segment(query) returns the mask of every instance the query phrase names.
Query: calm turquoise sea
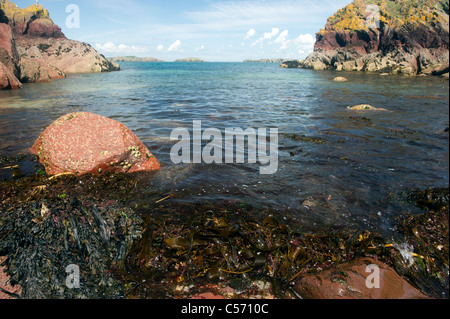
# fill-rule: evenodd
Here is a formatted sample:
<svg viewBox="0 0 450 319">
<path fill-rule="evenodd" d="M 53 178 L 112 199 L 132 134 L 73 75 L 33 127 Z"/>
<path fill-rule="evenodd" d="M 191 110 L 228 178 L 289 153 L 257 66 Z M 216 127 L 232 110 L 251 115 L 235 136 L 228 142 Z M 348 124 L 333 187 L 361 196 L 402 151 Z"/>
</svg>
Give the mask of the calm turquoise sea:
<svg viewBox="0 0 450 319">
<path fill-rule="evenodd" d="M 129 127 L 149 148 L 162 164 L 163 170 L 154 175 L 152 183 L 164 193 L 172 192 L 179 195 L 172 199 L 180 203 L 210 201 L 218 203 L 226 201 L 279 211 L 306 227 L 354 227 L 389 231 L 394 217 L 413 208 L 395 199 L 393 195 L 419 188 L 449 186 L 449 133 L 445 130 L 449 125 L 449 81 L 438 77 L 410 78 L 399 76 L 383 77 L 375 74 L 322 72 L 296 69 L 281 69 L 277 64 L 241 63 L 121 63 L 122 71 L 102 74 L 75 75 L 48 83 L 28 84 L 20 91 L 0 91 L 0 156 L 11 156 L 26 152 L 45 127 L 64 114 L 81 111 L 93 112 L 120 121 Z M 260 164 L 173 164 L 168 153 L 176 142 L 169 139 L 172 130 L 179 127 L 192 129 L 193 120 L 201 120 L 203 128 L 279 128 L 279 168 L 275 175 L 259 175 Z M 390 112 L 352 112 L 346 107 L 364 103 L 384 108 Z M 331 81 L 338 75 L 347 77 L 350 82 L 340 83 Z"/>
</svg>

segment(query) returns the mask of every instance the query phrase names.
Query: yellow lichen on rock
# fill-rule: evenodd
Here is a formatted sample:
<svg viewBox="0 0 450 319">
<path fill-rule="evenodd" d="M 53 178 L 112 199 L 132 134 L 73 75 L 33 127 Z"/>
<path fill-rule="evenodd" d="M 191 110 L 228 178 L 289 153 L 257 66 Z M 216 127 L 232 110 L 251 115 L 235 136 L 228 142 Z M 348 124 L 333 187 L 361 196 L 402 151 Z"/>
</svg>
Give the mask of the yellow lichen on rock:
<svg viewBox="0 0 450 319">
<path fill-rule="evenodd" d="M 15 22 L 19 22 L 32 16 L 35 16 L 40 19 L 50 19 L 48 10 L 44 9 L 42 5 L 38 4 L 38 5 L 34 4 L 22 9 L 20 7 L 8 0 L 4 0 L 0 2 L 0 7 L 3 12 L 8 19 Z"/>
<path fill-rule="evenodd" d="M 321 30 L 318 34 L 324 34 L 330 31 L 345 31 L 368 30 L 367 18 L 371 11 L 368 11 L 368 6 L 373 5 L 377 7 L 378 11 L 378 21 L 392 28 L 397 28 L 403 25 L 418 25 L 416 24 L 428 25 L 432 24 L 448 26 L 448 15 L 440 14 L 440 10 L 434 10 L 442 6 L 444 13 L 448 8 L 448 1 L 440 0 L 429 0 L 421 1 L 420 6 L 417 1 L 406 0 L 386 1 L 371 1 L 355 0 L 345 7 L 338 10 L 335 14 L 328 18 L 327 24 L 326 28 Z"/>
</svg>

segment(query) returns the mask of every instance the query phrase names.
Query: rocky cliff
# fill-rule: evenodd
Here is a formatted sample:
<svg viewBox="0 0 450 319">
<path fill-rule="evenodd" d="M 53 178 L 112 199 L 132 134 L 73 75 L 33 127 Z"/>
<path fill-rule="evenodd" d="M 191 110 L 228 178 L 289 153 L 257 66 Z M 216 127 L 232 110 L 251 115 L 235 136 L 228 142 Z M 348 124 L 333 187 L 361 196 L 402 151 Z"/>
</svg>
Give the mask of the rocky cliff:
<svg viewBox="0 0 450 319">
<path fill-rule="evenodd" d="M 328 19 L 326 26 L 316 34 L 316 41 L 314 51 L 306 60 L 297 62 L 298 67 L 320 70 L 327 69 L 350 71 L 369 71 L 406 74 L 410 75 L 423 74 L 440 74 L 448 72 L 449 60 L 449 0 L 354 0 L 351 4 L 341 9 Z"/>
<path fill-rule="evenodd" d="M 88 44 L 66 38 L 60 27 L 53 23 L 47 10 L 40 5 L 33 4 L 23 10 L 8 0 L 1 0 L 0 5 L 0 89 L 13 89 L 21 87 L 21 83 L 47 81 L 57 78 L 62 78 L 71 73 L 93 73 L 119 70 L 119 66 L 98 53 Z"/>
</svg>

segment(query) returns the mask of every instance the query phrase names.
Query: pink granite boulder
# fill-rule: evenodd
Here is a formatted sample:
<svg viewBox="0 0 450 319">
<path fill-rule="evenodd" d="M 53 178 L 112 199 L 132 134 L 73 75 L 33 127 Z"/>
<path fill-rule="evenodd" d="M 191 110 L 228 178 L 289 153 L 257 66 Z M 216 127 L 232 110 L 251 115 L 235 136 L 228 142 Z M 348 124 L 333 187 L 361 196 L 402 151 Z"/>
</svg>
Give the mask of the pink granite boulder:
<svg viewBox="0 0 450 319">
<path fill-rule="evenodd" d="M 81 175 L 89 173 L 100 174 L 111 171 L 129 173 L 144 171 L 155 171 L 161 168 L 158 161 L 136 135 L 131 132 L 126 126 L 117 121 L 91 113 L 82 112 L 68 114 L 60 118 L 53 123 L 44 131 L 31 148 L 31 152 L 39 157 L 40 162 L 45 166 L 47 174 L 54 175 L 65 173 L 70 173 Z"/>
<path fill-rule="evenodd" d="M 298 279 L 294 289 L 303 299 L 431 299 L 415 288 L 402 278 L 389 266 L 379 261 L 367 257 L 355 260 L 315 274 L 305 274 Z M 368 275 L 372 275 L 372 270 L 367 273 L 367 266 L 378 267 L 379 271 L 379 277 L 378 282 L 379 286 L 371 285 L 375 281 Z M 370 282 L 369 286 L 366 281 Z"/>
</svg>

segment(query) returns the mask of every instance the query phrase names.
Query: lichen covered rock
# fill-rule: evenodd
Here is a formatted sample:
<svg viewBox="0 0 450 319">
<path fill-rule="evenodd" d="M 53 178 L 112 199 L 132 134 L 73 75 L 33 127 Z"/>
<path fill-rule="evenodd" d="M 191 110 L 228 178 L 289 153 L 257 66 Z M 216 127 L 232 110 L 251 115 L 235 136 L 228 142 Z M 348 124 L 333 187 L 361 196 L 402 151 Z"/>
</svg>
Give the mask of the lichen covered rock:
<svg viewBox="0 0 450 319">
<path fill-rule="evenodd" d="M 154 171 L 161 168 L 159 163 L 137 136 L 121 123 L 111 119 L 91 113 L 82 112 L 68 114 L 58 119 L 46 129 L 36 141 L 31 149 L 32 153 L 38 156 L 40 161 L 45 167 L 47 174 L 52 175 L 67 173 L 72 173 L 78 175 L 89 173 L 101 174 L 109 171 L 122 172 Z"/>
<path fill-rule="evenodd" d="M 449 67 L 449 28 L 448 1 L 442 0 L 431 0 L 426 2 L 415 0 L 383 1 L 354 0 L 353 2 L 330 16 L 324 29 L 317 33 L 314 51 L 303 61 L 299 61 L 299 67 L 317 70 L 328 69 L 342 71 L 362 71 L 410 75 L 439 73 Z M 368 20 L 374 9 L 379 16 L 372 16 L 374 20 Z"/>
<path fill-rule="evenodd" d="M 34 4 L 22 9 L 10 1 L 6 0 L 2 2 L 0 9 L 4 12 L 4 15 L 7 19 L 13 30 L 14 34 L 18 36 L 23 35 L 28 35 L 42 37 L 48 37 L 65 38 L 65 36 L 62 32 L 60 27 L 53 23 L 50 17 L 48 10 L 44 9 L 41 4 Z"/>
</svg>

